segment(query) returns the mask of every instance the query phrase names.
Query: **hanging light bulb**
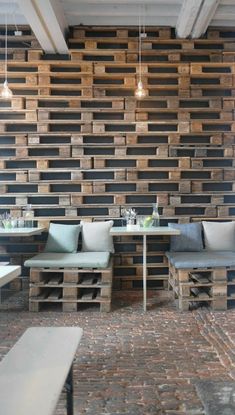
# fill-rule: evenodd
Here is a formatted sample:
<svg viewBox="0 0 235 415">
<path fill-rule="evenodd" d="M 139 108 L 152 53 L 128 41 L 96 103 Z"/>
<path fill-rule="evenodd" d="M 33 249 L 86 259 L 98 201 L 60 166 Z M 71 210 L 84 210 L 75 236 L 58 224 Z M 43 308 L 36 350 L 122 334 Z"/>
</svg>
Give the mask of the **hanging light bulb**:
<svg viewBox="0 0 235 415">
<path fill-rule="evenodd" d="M 141 10 L 140 8 L 139 19 L 139 57 L 138 74 L 138 78 L 137 87 L 135 91 L 135 96 L 138 100 L 147 96 L 147 91 L 144 89 L 142 81 L 142 38 L 146 36 L 145 33 L 146 32 L 142 33 L 141 28 Z"/>
<path fill-rule="evenodd" d="M 11 90 L 8 85 L 7 74 L 7 57 L 8 59 L 7 50 L 7 16 L 6 14 L 5 23 L 5 80 L 2 86 L 0 94 L 0 97 L 4 99 L 10 99 L 13 95 L 12 91 Z"/>
<path fill-rule="evenodd" d="M 147 93 L 145 89 L 143 88 L 143 84 L 141 80 L 139 80 L 137 85 L 137 89 L 135 91 L 135 97 L 139 99 L 146 97 Z"/>
<path fill-rule="evenodd" d="M 1 90 L 1 98 L 5 99 L 9 99 L 12 98 L 13 94 L 10 88 L 9 88 L 7 80 L 5 80 L 3 84 L 3 86 Z"/>
</svg>

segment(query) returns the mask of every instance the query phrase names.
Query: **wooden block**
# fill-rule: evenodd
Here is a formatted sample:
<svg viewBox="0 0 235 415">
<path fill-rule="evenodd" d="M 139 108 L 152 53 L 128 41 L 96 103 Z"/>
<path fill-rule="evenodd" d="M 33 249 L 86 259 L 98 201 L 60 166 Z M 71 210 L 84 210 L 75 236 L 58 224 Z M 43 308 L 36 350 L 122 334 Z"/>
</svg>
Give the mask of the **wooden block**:
<svg viewBox="0 0 235 415">
<path fill-rule="evenodd" d="M 19 109 L 24 109 L 24 102 L 25 102 L 23 98 L 18 98 L 14 97 L 16 98 L 12 98 L 11 105 L 12 109 L 16 110 Z"/>
<path fill-rule="evenodd" d="M 189 181 L 181 181 L 179 184 L 179 192 L 182 193 L 191 193 L 191 182 Z"/>
<path fill-rule="evenodd" d="M 182 75 L 184 76 L 179 76 L 178 83 L 179 87 L 184 90 L 188 89 L 190 86 L 190 77 L 188 76 Z"/>
<path fill-rule="evenodd" d="M 136 125 L 136 132 L 141 133 L 147 133 L 148 131 L 148 124 L 145 122 L 137 122 Z"/>
<path fill-rule="evenodd" d="M 210 293 L 213 298 L 216 297 L 226 297 L 227 295 L 227 283 L 222 284 L 218 284 L 218 283 L 214 285 L 213 285 L 210 290 Z"/>
<path fill-rule="evenodd" d="M 175 270 L 174 272 L 177 276 L 178 281 L 181 282 L 185 282 L 189 281 L 189 272 L 186 270 L 178 269 L 180 270 Z"/>
<path fill-rule="evenodd" d="M 37 85 L 38 81 L 38 77 L 37 75 L 29 74 L 31 75 L 27 75 L 25 79 L 26 79 L 26 85 L 30 85 L 34 86 Z"/>
<path fill-rule="evenodd" d="M 211 207 L 206 207 L 205 210 L 204 214 L 206 215 L 204 216 L 211 217 L 216 217 L 217 215 L 217 211 L 216 207 L 210 206 Z"/>
<path fill-rule="evenodd" d="M 92 183 L 88 182 L 86 183 L 82 183 L 81 186 L 81 192 L 86 194 L 87 193 L 93 193 L 93 190 Z"/>
<path fill-rule="evenodd" d="M 36 302 L 30 299 L 29 302 L 29 312 L 39 312 L 40 305 L 39 302 Z"/>
<path fill-rule="evenodd" d="M 216 268 L 214 269 L 213 269 L 211 277 L 213 282 L 222 281 L 226 281 L 227 279 L 227 272 L 226 268 Z"/>
<path fill-rule="evenodd" d="M 179 122 L 178 125 L 178 132 L 181 133 L 188 133 L 190 129 L 190 125 L 189 122 Z"/>
<path fill-rule="evenodd" d="M 41 194 L 45 193 L 49 193 L 50 191 L 50 185 L 48 184 L 38 184 L 38 193 L 42 193 Z"/>
<path fill-rule="evenodd" d="M 225 297 L 220 297 L 222 298 L 217 298 L 213 299 L 212 304 L 212 309 L 216 311 L 220 311 L 227 310 L 227 298 Z"/>
<path fill-rule="evenodd" d="M 43 274 L 40 270 L 32 268 L 30 268 L 30 282 L 33 283 L 38 283 L 42 281 L 43 281 Z"/>
<path fill-rule="evenodd" d="M 62 304 L 63 313 L 64 312 L 73 312 L 77 311 L 77 302 L 72 302 L 74 301 L 67 302 L 64 300 Z"/>
<path fill-rule="evenodd" d="M 103 302 L 103 300 L 100 304 L 100 311 L 103 312 L 110 312 L 111 310 L 111 301 L 107 301 Z"/>
<path fill-rule="evenodd" d="M 63 287 L 63 299 L 73 298 L 77 298 L 77 289 L 78 291 L 77 287 Z"/>
<path fill-rule="evenodd" d="M 178 299 L 179 310 L 182 311 L 188 311 L 189 309 L 189 305 L 190 305 L 189 301 L 185 301 L 180 298 L 181 299 Z"/>
</svg>

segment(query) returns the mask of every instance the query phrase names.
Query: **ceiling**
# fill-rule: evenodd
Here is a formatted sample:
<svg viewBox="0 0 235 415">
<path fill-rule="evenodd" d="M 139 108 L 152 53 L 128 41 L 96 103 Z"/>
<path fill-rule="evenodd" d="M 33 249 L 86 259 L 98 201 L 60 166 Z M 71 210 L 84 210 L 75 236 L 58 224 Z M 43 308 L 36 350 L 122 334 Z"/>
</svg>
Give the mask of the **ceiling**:
<svg viewBox="0 0 235 415">
<path fill-rule="evenodd" d="M 65 35 L 68 30 L 69 26 L 85 25 L 92 26 L 108 26 L 112 25 L 125 26 L 138 26 L 139 18 L 147 26 L 170 26 L 175 28 L 178 37 L 184 38 L 188 37 L 197 38 L 204 34 L 208 26 L 217 26 L 230 27 L 235 26 L 235 0 L 115 0 L 0 0 L 0 24 L 4 24 L 6 16 L 9 24 L 17 25 L 26 24 L 30 25 L 41 46 L 46 52 L 55 53 L 68 53 L 68 49 L 65 40 Z"/>
</svg>

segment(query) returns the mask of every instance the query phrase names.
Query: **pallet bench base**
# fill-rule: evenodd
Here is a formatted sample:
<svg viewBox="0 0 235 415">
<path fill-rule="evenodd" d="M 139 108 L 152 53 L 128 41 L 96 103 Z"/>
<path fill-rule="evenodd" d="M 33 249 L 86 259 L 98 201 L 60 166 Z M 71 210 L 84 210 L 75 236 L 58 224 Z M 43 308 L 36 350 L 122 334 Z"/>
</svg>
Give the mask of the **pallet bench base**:
<svg viewBox="0 0 235 415">
<path fill-rule="evenodd" d="M 181 260 L 181 267 L 177 260 L 177 255 L 170 253 L 167 254 L 170 263 L 169 268 L 169 288 L 174 292 L 174 297 L 177 301 L 180 310 L 185 311 L 193 307 L 205 304 L 210 306 L 214 310 L 227 310 L 229 301 L 235 300 L 235 292 L 233 292 L 235 288 L 235 265 L 228 262 L 228 266 L 200 266 L 196 267 L 195 261 L 192 262 L 192 267 L 189 266 L 189 260 L 191 253 L 185 252 L 184 254 L 185 262 Z M 199 251 L 197 254 L 200 259 L 200 265 L 205 261 L 205 265 L 209 265 L 208 259 L 210 254 L 208 252 L 208 258 L 202 258 Z"/>
<path fill-rule="evenodd" d="M 83 268 L 69 267 L 63 268 L 49 267 L 30 267 L 30 274 L 29 305 L 29 311 L 37 312 L 49 305 L 56 305 L 63 311 L 69 312 L 78 311 L 82 304 L 99 304 L 101 312 L 109 312 L 111 308 L 112 282 L 113 272 L 113 261 L 111 257 L 107 268 Z"/>
</svg>

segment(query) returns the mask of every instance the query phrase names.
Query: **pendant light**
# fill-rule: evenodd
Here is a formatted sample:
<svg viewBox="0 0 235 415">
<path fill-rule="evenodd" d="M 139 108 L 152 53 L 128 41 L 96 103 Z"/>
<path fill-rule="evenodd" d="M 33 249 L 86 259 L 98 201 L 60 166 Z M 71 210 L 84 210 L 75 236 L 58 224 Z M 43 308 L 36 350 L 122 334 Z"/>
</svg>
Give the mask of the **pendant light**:
<svg viewBox="0 0 235 415">
<path fill-rule="evenodd" d="M 142 81 L 142 38 L 143 38 L 147 35 L 143 32 L 142 34 L 141 25 L 141 12 L 140 10 L 139 17 L 139 39 L 138 43 L 139 49 L 138 57 L 139 55 L 138 64 L 138 76 L 137 87 L 135 91 L 135 96 L 137 99 L 141 99 L 147 96 L 147 91 L 144 89 Z"/>
<path fill-rule="evenodd" d="M 5 71 L 4 69 L 5 75 L 5 79 L 1 90 L 0 97 L 4 99 L 9 99 L 11 98 L 13 94 L 11 90 L 8 85 L 7 74 L 7 61 L 8 57 L 7 48 L 7 16 L 6 14 L 5 23 L 5 67 L 4 65 Z"/>
</svg>

